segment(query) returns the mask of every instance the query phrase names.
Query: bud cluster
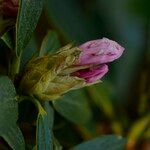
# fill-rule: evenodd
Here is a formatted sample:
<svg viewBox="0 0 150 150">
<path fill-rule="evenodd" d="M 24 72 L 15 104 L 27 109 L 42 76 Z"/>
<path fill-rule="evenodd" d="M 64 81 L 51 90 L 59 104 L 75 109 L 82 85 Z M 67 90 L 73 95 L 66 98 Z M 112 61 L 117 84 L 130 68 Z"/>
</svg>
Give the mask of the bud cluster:
<svg viewBox="0 0 150 150">
<path fill-rule="evenodd" d="M 73 47 L 72 45 L 68 45 L 60 49 L 57 53 L 41 57 L 33 58 L 27 65 L 20 86 L 23 92 L 27 94 L 34 95 L 42 100 L 53 100 L 59 98 L 62 94 L 74 89 L 78 89 L 93 84 L 100 82 L 100 80 L 108 71 L 108 67 L 107 63 L 108 63 L 118 58 L 123 54 L 124 48 L 114 41 L 105 38 L 97 40 L 90 41 L 83 44 L 78 47 Z"/>
</svg>

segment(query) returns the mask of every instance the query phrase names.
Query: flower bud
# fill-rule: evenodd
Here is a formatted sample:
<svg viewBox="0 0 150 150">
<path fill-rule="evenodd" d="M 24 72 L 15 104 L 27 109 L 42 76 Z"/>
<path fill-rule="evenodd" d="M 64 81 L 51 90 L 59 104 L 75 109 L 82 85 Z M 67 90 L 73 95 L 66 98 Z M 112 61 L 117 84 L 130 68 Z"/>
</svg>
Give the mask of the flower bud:
<svg viewBox="0 0 150 150">
<path fill-rule="evenodd" d="M 16 21 L 18 9 L 19 0 L 0 0 L 0 35 L 4 34 L 4 33 L 14 25 Z"/>
<path fill-rule="evenodd" d="M 38 97 L 43 100 L 51 100 L 59 98 L 62 94 L 72 89 L 80 88 L 80 87 L 84 86 L 85 82 L 85 80 L 69 74 L 66 69 L 74 64 L 74 62 L 78 59 L 81 52 L 77 47 L 73 48 L 72 49 L 71 45 L 67 45 L 67 46 L 63 48 L 55 54 L 42 57 L 35 58 L 33 59 L 27 64 L 24 75 L 22 79 L 20 86 L 23 92 L 31 95 L 35 95 Z"/>
<path fill-rule="evenodd" d="M 101 64 L 111 62 L 120 57 L 122 54 L 124 50 L 124 48 L 120 46 L 117 42 L 110 40 L 106 38 L 102 38 L 104 39 L 100 39 L 87 42 L 79 46 L 79 47 L 82 51 L 81 55 L 76 64 L 78 65 L 93 64 Z"/>
<path fill-rule="evenodd" d="M 59 98 L 62 94 L 67 92 L 70 90 L 78 89 L 93 84 L 100 82 L 100 80 L 108 71 L 108 67 L 105 63 L 112 61 L 120 57 L 124 49 L 120 45 L 115 42 L 105 38 L 106 39 L 91 41 L 86 43 L 78 47 L 72 47 L 72 45 L 68 45 L 62 48 L 58 52 L 54 54 L 36 58 L 34 58 L 27 64 L 20 86 L 23 92 L 27 94 L 34 95 L 42 100 L 53 100 Z"/>
<path fill-rule="evenodd" d="M 77 71 L 73 74 L 76 76 L 80 78 L 82 78 L 87 82 L 85 83 L 90 83 L 94 84 L 96 82 L 100 80 L 98 79 L 101 79 L 108 71 L 108 67 L 105 63 L 105 65 L 102 65 L 94 67 L 89 68 L 82 70 Z"/>
</svg>

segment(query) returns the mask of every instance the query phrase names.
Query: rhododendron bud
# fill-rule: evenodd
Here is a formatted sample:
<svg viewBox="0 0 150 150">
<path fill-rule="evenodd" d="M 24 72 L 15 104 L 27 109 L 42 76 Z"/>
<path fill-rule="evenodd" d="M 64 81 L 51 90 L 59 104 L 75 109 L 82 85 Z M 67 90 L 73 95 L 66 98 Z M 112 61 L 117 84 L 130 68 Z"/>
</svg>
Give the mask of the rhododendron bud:
<svg viewBox="0 0 150 150">
<path fill-rule="evenodd" d="M 71 44 L 66 46 L 67 47 L 63 47 L 60 51 L 55 54 L 42 57 L 40 57 L 33 59 L 27 64 L 24 75 L 22 79 L 20 87 L 24 92 L 31 95 L 35 95 L 41 99 L 44 100 L 51 100 L 59 98 L 62 94 L 72 89 L 74 89 L 82 87 L 86 84 L 85 80 L 72 75 L 68 73 L 67 68 L 73 65 L 76 60 L 78 59 L 81 52 L 78 47 L 72 48 Z"/>
<path fill-rule="evenodd" d="M 82 51 L 81 55 L 79 60 L 78 58 L 77 65 L 94 64 L 101 64 L 110 62 L 120 57 L 122 54 L 124 50 L 124 48 L 120 46 L 117 42 L 110 40 L 106 38 L 102 38 L 104 39 L 100 39 L 87 42 L 79 46 L 79 47 Z"/>
<path fill-rule="evenodd" d="M 53 100 L 59 98 L 62 94 L 67 92 L 70 90 L 78 89 L 79 88 L 100 82 L 100 80 L 108 71 L 108 67 L 107 63 L 116 59 L 121 56 L 124 49 L 120 45 L 115 42 L 105 38 L 106 39 L 91 41 L 86 43 L 78 47 L 72 47 L 72 45 L 68 45 L 62 48 L 58 52 L 54 54 L 36 58 L 32 59 L 27 65 L 20 85 L 21 89 L 27 94 L 34 95 L 42 100 Z"/>
<path fill-rule="evenodd" d="M 0 35 L 4 34 L 5 32 L 15 24 L 17 16 L 19 1 L 20 0 L 0 0 Z"/>
</svg>

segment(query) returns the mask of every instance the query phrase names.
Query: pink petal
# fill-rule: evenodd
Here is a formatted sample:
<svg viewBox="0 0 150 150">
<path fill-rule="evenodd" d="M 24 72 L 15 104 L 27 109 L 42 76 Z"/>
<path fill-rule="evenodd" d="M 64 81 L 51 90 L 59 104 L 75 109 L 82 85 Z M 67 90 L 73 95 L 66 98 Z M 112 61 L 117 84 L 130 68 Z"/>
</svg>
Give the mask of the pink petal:
<svg viewBox="0 0 150 150">
<path fill-rule="evenodd" d="M 87 42 L 79 46 L 79 47 L 82 51 L 80 57 L 76 63 L 78 65 L 97 64 L 101 64 L 110 62 L 120 57 L 122 54 L 124 50 L 124 48 L 120 46 L 117 42 L 110 40 L 106 38 L 102 38 L 104 39 L 100 39 Z"/>
<path fill-rule="evenodd" d="M 81 78 L 85 79 L 87 83 L 92 83 L 96 81 L 101 79 L 108 71 L 108 67 L 106 64 L 104 65 L 91 68 L 78 71 L 73 74 L 73 75 L 78 77 Z"/>
</svg>

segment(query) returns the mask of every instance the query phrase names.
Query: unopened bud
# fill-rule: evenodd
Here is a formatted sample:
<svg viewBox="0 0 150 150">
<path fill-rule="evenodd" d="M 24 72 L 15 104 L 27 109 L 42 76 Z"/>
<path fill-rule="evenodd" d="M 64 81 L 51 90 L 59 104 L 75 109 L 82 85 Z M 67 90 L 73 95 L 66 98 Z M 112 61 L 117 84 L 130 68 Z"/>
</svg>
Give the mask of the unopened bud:
<svg viewBox="0 0 150 150">
<path fill-rule="evenodd" d="M 105 38 L 100 40 L 90 41 L 78 47 L 72 47 L 72 45 L 68 45 L 62 48 L 56 53 L 52 55 L 49 55 L 32 59 L 27 65 L 20 86 L 23 92 L 28 93 L 26 94 L 34 95 L 42 100 L 53 100 L 59 98 L 62 94 L 67 92 L 70 90 L 78 89 L 93 84 L 100 82 L 100 80 L 108 71 L 108 66 L 106 63 L 110 62 L 120 57 L 124 49 L 119 44 L 115 42 Z"/>
<path fill-rule="evenodd" d="M 78 65 L 93 64 L 102 64 L 114 61 L 114 60 L 119 58 L 122 54 L 124 50 L 125 49 L 116 42 L 105 38 L 102 39 L 100 39 L 87 42 L 79 46 L 79 47 L 82 51 L 81 55 L 80 56 L 80 60 L 79 58 L 76 64 Z"/>
</svg>

